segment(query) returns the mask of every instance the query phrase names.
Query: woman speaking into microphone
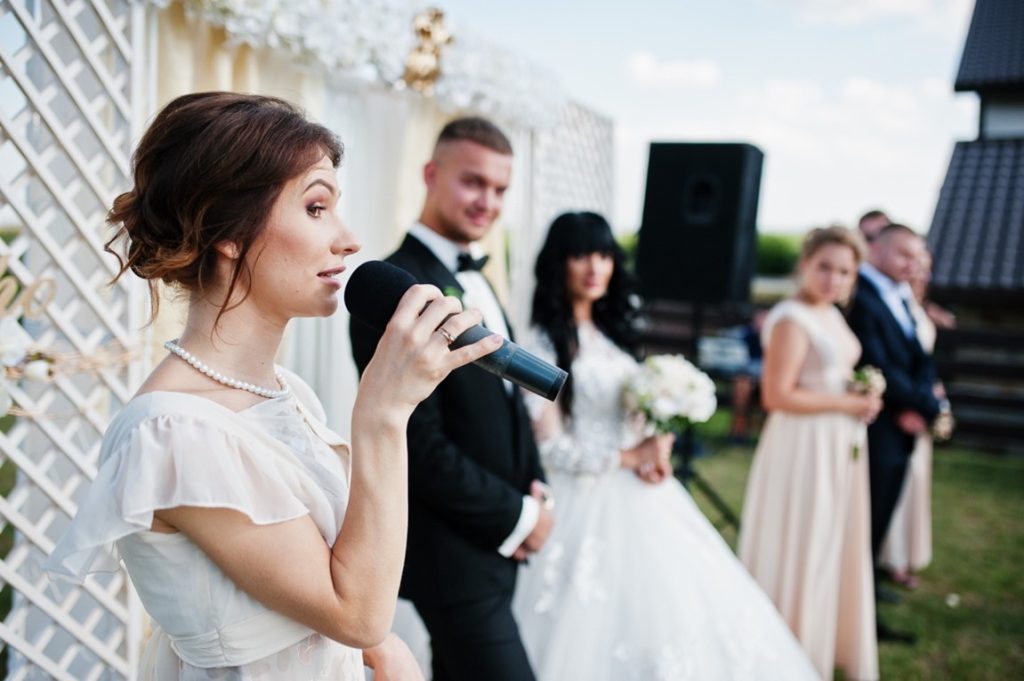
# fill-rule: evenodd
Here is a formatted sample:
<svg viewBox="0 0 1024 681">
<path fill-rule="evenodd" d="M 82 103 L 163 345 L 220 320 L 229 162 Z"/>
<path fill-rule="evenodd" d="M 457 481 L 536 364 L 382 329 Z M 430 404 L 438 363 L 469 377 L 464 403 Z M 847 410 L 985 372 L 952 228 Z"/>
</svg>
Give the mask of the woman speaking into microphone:
<svg viewBox="0 0 1024 681">
<path fill-rule="evenodd" d="M 189 314 L 179 338 L 166 341 L 167 354 L 109 426 L 102 445 L 99 471 L 70 528 L 47 562 L 49 571 L 79 581 L 92 571 L 115 570 L 122 559 L 145 607 L 158 626 L 142 655 L 140 679 L 322 679 L 363 680 L 364 664 L 374 668 L 378 681 L 422 678 L 405 646 L 389 632 L 403 563 L 407 518 L 406 422 L 415 406 L 452 370 L 497 349 L 502 339 L 490 336 L 464 348 L 449 349 L 447 340 L 478 323 L 481 317 L 430 286 L 413 286 L 402 298 L 363 377 L 353 410 L 351 446 L 326 427 L 323 407 L 307 385 L 274 362 L 287 323 L 294 317 L 329 316 L 337 309 L 345 258 L 359 249 L 358 241 L 334 211 L 340 194 L 336 172 L 344 151 L 336 136 L 281 99 L 211 91 L 176 98 L 159 113 L 141 141 L 133 158 L 134 186 L 115 200 L 108 219 L 117 230 L 107 249 L 121 243 L 119 277 L 129 270 L 149 282 L 155 312 L 160 281 L 187 296 Z"/>
</svg>

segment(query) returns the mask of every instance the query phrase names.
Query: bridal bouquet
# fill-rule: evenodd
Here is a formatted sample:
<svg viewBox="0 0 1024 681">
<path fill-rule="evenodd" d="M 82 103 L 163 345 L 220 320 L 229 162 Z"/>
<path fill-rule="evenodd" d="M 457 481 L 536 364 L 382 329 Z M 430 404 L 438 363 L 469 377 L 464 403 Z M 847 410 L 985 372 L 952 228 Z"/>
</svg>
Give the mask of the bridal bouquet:
<svg viewBox="0 0 1024 681">
<path fill-rule="evenodd" d="M 880 398 L 884 394 L 887 383 L 881 370 L 871 365 L 866 365 L 854 371 L 849 387 L 851 391 L 859 394 L 875 396 Z M 852 457 L 855 461 L 859 458 L 860 445 L 858 443 L 853 446 Z"/>
<path fill-rule="evenodd" d="M 715 412 L 717 405 L 714 384 L 710 377 L 680 355 L 658 355 L 647 358 L 624 387 L 624 398 L 627 408 L 632 412 L 642 414 L 660 433 L 679 432 L 689 423 L 701 423 L 707 421 Z"/>
</svg>

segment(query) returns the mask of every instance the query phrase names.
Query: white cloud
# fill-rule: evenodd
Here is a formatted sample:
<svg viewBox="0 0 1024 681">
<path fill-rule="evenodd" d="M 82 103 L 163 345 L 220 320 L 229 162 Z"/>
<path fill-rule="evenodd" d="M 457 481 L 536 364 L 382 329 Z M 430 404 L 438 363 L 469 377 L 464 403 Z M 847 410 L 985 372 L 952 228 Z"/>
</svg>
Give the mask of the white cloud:
<svg viewBox="0 0 1024 681">
<path fill-rule="evenodd" d="M 634 229 L 639 223 L 648 140 L 711 141 L 749 141 L 766 152 L 759 213 L 761 226 L 769 230 L 800 230 L 837 220 L 848 224 L 867 208 L 878 204 L 903 221 L 923 230 L 929 226 L 939 184 L 946 168 L 954 136 L 971 138 L 976 123 L 976 101 L 955 99 L 946 84 L 942 94 L 936 81 L 924 79 L 893 82 L 855 76 L 835 83 L 803 79 L 770 79 L 715 104 L 716 116 L 711 116 L 697 105 L 677 108 L 671 120 L 621 130 L 617 143 L 618 227 Z"/>
<path fill-rule="evenodd" d="M 628 70 L 631 78 L 635 81 L 647 85 L 668 85 L 713 86 L 721 82 L 721 70 L 716 62 L 706 59 L 685 59 L 661 61 L 651 53 L 644 51 L 631 53 L 627 61 Z"/>
<path fill-rule="evenodd" d="M 921 93 L 928 98 L 941 99 L 948 98 L 953 89 L 949 79 L 936 77 L 930 77 L 921 81 Z"/>
<path fill-rule="evenodd" d="M 878 18 L 897 15 L 920 15 L 928 11 L 935 2 L 931 0 L 782 0 L 783 3 L 795 7 L 800 17 L 808 22 L 841 25 L 859 25 Z"/>
<path fill-rule="evenodd" d="M 770 3 L 787 5 L 795 9 L 799 18 L 810 23 L 846 26 L 857 26 L 884 19 L 901 17 L 912 20 L 920 31 L 933 35 L 960 36 L 961 27 L 966 26 L 975 0 L 764 0 Z"/>
</svg>

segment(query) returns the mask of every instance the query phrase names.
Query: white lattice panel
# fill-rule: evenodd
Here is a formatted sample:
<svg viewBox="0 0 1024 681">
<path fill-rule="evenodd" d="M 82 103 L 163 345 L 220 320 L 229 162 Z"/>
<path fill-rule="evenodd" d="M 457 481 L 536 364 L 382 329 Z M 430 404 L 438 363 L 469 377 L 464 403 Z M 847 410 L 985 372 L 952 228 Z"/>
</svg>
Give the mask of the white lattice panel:
<svg viewBox="0 0 1024 681">
<path fill-rule="evenodd" d="M 579 104 L 571 103 L 564 107 L 558 125 L 548 129 L 540 130 L 534 134 L 532 192 L 532 222 L 545 229 L 557 215 L 567 210 L 587 210 L 601 213 L 610 220 L 613 206 L 614 127 L 612 121 Z"/>
<path fill-rule="evenodd" d="M 600 213 L 610 220 L 613 207 L 614 150 L 614 126 L 611 120 L 577 103 L 569 103 L 563 108 L 557 125 L 516 136 L 516 156 L 527 153 L 529 162 L 525 163 L 530 188 L 521 198 L 523 205 L 516 215 L 524 224 L 515 226 L 516 232 L 512 241 L 510 270 L 511 280 L 509 308 L 517 328 L 524 329 L 528 327 L 530 302 L 532 297 L 534 260 L 552 220 L 561 213 L 570 210 L 586 210 Z M 528 142 L 528 150 L 523 150 L 524 142 Z"/>
<path fill-rule="evenodd" d="M 49 351 L 97 354 L 102 350 L 131 351 L 138 347 L 140 290 L 127 279 L 110 289 L 106 284 L 115 272 L 115 261 L 101 249 L 108 235 L 103 218 L 115 195 L 129 186 L 129 161 L 133 137 L 145 100 L 138 88 L 143 27 L 141 6 L 126 0 L 1 0 L 0 5 L 0 229 L 14 236 L 0 242 L 0 258 L 7 261 L 7 272 L 24 290 L 40 280 L 51 280 L 54 296 L 41 315 L 19 320 L 38 346 Z M 22 415 L 0 429 L 0 519 L 4 524 L 0 545 L 0 615 L 7 678 L 109 679 L 130 677 L 138 641 L 134 598 L 123 573 L 91 581 L 82 589 L 55 589 L 41 572 L 40 563 L 67 526 L 96 468 L 99 442 L 110 416 L 128 399 L 138 381 L 138 365 L 111 365 L 95 371 L 61 374 L 51 382 L 19 381 L 11 392 Z"/>
</svg>

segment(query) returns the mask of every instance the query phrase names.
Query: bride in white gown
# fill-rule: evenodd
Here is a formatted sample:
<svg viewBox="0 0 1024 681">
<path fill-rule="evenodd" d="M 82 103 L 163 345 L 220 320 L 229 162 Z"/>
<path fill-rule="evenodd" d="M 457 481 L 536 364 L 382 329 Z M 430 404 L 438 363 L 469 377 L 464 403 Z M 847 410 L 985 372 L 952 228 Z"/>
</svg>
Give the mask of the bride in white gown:
<svg viewBox="0 0 1024 681">
<path fill-rule="evenodd" d="M 557 501 L 555 527 L 546 547 L 521 570 L 514 608 L 536 675 L 542 681 L 564 680 L 813 679 L 818 676 L 775 609 L 672 474 L 668 459 L 671 436 L 643 436 L 642 425 L 629 418 L 622 404 L 622 385 L 638 366 L 629 349 L 629 289 L 620 251 L 605 220 L 594 213 L 570 213 L 555 219 L 537 262 L 532 335 L 524 344 L 540 356 L 571 370 L 569 383 L 556 404 L 538 399 L 530 404 L 542 458 Z"/>
</svg>

